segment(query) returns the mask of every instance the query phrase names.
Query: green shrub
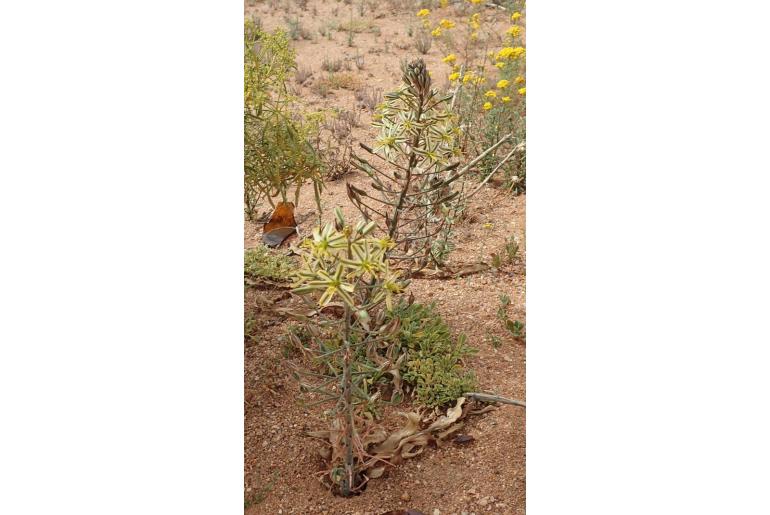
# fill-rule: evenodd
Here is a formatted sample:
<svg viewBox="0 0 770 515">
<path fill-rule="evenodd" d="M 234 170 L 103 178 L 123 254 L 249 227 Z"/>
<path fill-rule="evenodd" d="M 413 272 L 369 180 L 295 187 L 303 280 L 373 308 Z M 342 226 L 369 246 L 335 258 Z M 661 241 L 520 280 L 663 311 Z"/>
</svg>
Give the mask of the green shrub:
<svg viewBox="0 0 770 515">
<path fill-rule="evenodd" d="M 280 197 L 280 201 L 287 202 L 290 191 L 294 190 L 294 204 L 297 206 L 301 187 L 308 180 L 314 184 L 317 201 L 320 193 L 322 164 L 310 142 L 317 135 L 322 118 L 320 115 L 303 113 L 296 98 L 289 94 L 286 83 L 293 75 L 295 68 L 295 53 L 286 34 L 280 30 L 270 33 L 264 32 L 258 25 L 246 20 L 244 33 L 244 198 L 246 215 L 251 219 L 255 211 L 262 201 L 266 200 L 274 207 L 273 197 Z"/>
<path fill-rule="evenodd" d="M 403 363 L 401 371 L 403 380 L 414 388 L 414 394 L 419 402 L 430 407 L 447 405 L 453 402 L 464 393 L 473 390 L 475 386 L 475 377 L 473 372 L 464 370 L 461 359 L 477 351 L 470 347 L 464 334 L 454 337 L 442 317 L 436 312 L 434 303 L 427 305 L 402 302 L 392 311 L 391 318 L 400 318 L 400 329 L 396 337 L 396 355 L 406 352 L 407 356 Z"/>
<path fill-rule="evenodd" d="M 291 258 L 273 251 L 262 245 L 255 248 L 246 250 L 244 254 L 244 275 L 253 278 L 263 278 L 278 281 L 285 281 L 290 278 L 297 268 L 297 266 Z"/>
</svg>

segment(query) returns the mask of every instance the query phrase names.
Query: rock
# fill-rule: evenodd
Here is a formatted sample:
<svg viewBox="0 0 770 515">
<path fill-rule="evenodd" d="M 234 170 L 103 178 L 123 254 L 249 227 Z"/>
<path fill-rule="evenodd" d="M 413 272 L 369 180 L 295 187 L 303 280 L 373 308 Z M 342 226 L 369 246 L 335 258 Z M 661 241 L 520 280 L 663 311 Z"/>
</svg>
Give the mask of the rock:
<svg viewBox="0 0 770 515">
<path fill-rule="evenodd" d="M 406 492 L 405 492 L 401 495 L 400 499 L 405 502 L 409 501 L 411 498 L 410 494 Z"/>
<path fill-rule="evenodd" d="M 434 508 L 432 515 L 440 515 L 440 511 L 437 507 L 435 510 Z"/>
</svg>

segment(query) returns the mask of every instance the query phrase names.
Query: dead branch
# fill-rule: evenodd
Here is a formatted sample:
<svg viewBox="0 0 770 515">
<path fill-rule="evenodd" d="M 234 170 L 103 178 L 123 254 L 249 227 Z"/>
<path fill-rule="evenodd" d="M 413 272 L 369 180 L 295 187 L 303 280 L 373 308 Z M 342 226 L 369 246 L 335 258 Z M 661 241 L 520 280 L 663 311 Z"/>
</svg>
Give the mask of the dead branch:
<svg viewBox="0 0 770 515">
<path fill-rule="evenodd" d="M 525 408 L 526 406 L 525 402 L 489 394 L 474 392 L 464 393 L 465 398 L 469 398 L 483 402 L 499 402 L 513 405 L 523 407 Z"/>
</svg>

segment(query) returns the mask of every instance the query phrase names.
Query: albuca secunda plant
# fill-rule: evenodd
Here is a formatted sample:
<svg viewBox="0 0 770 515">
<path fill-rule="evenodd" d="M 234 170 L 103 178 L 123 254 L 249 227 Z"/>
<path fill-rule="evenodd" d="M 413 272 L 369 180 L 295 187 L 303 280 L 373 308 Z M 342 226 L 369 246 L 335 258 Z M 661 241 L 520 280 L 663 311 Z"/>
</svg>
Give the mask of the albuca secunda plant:
<svg viewBox="0 0 770 515">
<path fill-rule="evenodd" d="M 356 465 L 364 461 L 361 439 L 355 420 L 372 399 L 369 393 L 371 374 L 360 373 L 362 365 L 355 355 L 362 350 L 381 344 L 391 337 L 399 323 L 384 324 L 385 313 L 393 308 L 395 296 L 402 292 L 407 283 L 390 267 L 385 253 L 394 245 L 388 237 L 376 238 L 371 235 L 376 223 L 361 221 L 355 226 L 346 225 L 341 212 L 336 210 L 336 224 L 314 229 L 312 238 L 305 241 L 300 252 L 304 263 L 297 275 L 297 282 L 293 292 L 303 296 L 313 311 L 296 317 L 307 321 L 306 328 L 321 354 L 316 356 L 330 368 L 319 375 L 324 381 L 320 386 L 306 387 L 320 394 L 323 400 L 335 400 L 336 404 L 332 412 L 335 418 L 333 425 L 340 438 L 330 458 L 332 465 L 328 478 L 333 486 L 344 496 L 352 495 L 365 483 Z M 381 372 L 386 372 L 390 364 L 383 363 Z"/>
<path fill-rule="evenodd" d="M 432 88 L 430 77 L 422 58 L 402 66 L 402 88 L 385 95 L 385 101 L 377 111 L 373 125 L 381 129 L 374 148 L 361 144 L 362 148 L 378 160 L 374 161 L 354 156 L 352 163 L 371 178 L 371 187 L 378 193 L 372 193 L 348 184 L 347 191 L 349 198 L 368 220 L 375 220 L 379 228 L 396 244 L 389 257 L 403 262 L 406 269 L 416 271 L 430 264 L 441 266 L 451 248 L 451 229 L 464 207 L 464 184 L 460 180 L 468 169 L 510 136 L 506 137 L 471 162 L 460 168 L 462 155 L 458 145 L 459 129 L 450 108 L 451 95 L 442 95 Z"/>
<path fill-rule="evenodd" d="M 459 131 L 446 104 L 452 97 L 439 95 L 431 86 L 431 80 L 423 61 L 419 59 L 403 66 L 403 84 L 401 88 L 385 95 L 385 101 L 378 110 L 373 125 L 381 129 L 374 148 L 361 144 L 362 148 L 380 160 L 376 164 L 356 156 L 352 163 L 372 179 L 371 187 L 379 193 L 374 195 L 349 184 L 348 197 L 368 219 L 376 220 L 380 228 L 397 244 L 391 258 L 404 261 L 410 268 L 421 268 L 430 263 L 440 264 L 443 260 L 442 248 L 446 247 L 452 224 L 461 207 L 457 201 L 460 191 L 453 188 L 453 182 L 460 177 L 455 173 L 459 164 L 457 140 Z"/>
</svg>

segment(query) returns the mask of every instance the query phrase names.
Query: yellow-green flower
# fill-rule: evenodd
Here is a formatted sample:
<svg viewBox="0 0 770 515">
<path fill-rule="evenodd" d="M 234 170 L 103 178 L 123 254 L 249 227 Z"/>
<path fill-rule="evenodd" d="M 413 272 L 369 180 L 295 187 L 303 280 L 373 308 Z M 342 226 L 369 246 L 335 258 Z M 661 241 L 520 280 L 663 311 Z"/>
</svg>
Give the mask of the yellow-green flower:
<svg viewBox="0 0 770 515">
<path fill-rule="evenodd" d="M 448 0 L 440 0 L 440 7 L 442 8 L 447 7 L 448 3 Z"/>
<path fill-rule="evenodd" d="M 445 29 L 450 29 L 455 27 L 456 26 L 455 22 L 446 19 L 442 19 L 439 23 L 440 26 Z"/>
<path fill-rule="evenodd" d="M 478 37 L 478 32 L 474 31 L 475 32 L 472 32 L 470 36 L 471 40 L 476 40 Z"/>
<path fill-rule="evenodd" d="M 440 36 L 442 32 L 440 27 L 436 27 L 431 33 L 434 37 L 438 37 Z"/>
<path fill-rule="evenodd" d="M 417 12 L 416 16 L 419 17 L 425 17 L 430 15 L 430 10 L 424 8 Z"/>
<path fill-rule="evenodd" d="M 451 74 L 448 77 L 450 81 L 454 81 L 458 79 L 460 75 L 458 72 L 455 72 Z"/>
<path fill-rule="evenodd" d="M 506 34 L 510 35 L 511 37 L 515 37 L 519 35 L 520 33 L 521 28 L 516 25 L 512 25 L 507 31 L 506 29 Z"/>
<path fill-rule="evenodd" d="M 506 103 L 511 101 L 511 98 L 509 96 L 505 96 L 501 98 L 502 102 Z"/>
<path fill-rule="evenodd" d="M 443 58 L 442 61 L 446 63 L 452 63 L 456 61 L 456 57 L 455 54 L 452 53 Z"/>
<path fill-rule="evenodd" d="M 521 13 L 519 12 L 514 12 L 511 16 L 511 20 L 514 21 L 515 21 L 521 17 Z"/>
<path fill-rule="evenodd" d="M 489 102 L 485 102 L 482 107 L 483 107 L 484 110 L 490 110 L 492 108 L 492 104 Z"/>
<path fill-rule="evenodd" d="M 498 89 L 502 89 L 508 86 L 510 81 L 503 79 L 499 81 L 498 81 L 496 85 L 496 86 Z"/>
<path fill-rule="evenodd" d="M 514 79 L 514 83 L 519 84 L 524 82 L 525 80 L 526 79 L 522 76 L 518 76 Z"/>
<path fill-rule="evenodd" d="M 495 65 L 498 69 L 502 69 L 505 65 L 505 63 L 503 62 L 496 62 Z"/>
<path fill-rule="evenodd" d="M 494 90 L 489 90 L 483 95 L 486 97 L 490 98 L 494 98 L 498 95 L 497 94 Z"/>
<path fill-rule="evenodd" d="M 518 94 L 524 96 L 526 93 L 526 87 L 521 87 L 523 88 L 518 89 Z"/>
</svg>

